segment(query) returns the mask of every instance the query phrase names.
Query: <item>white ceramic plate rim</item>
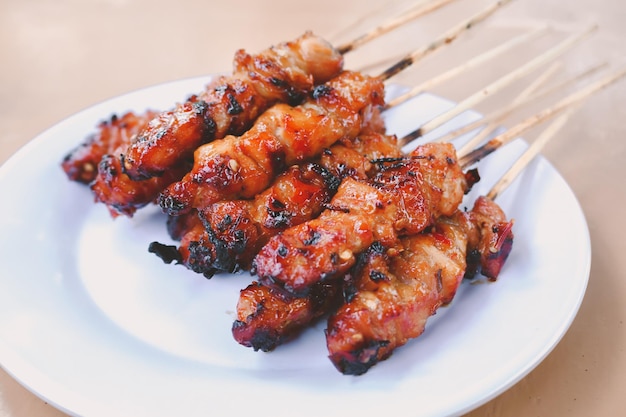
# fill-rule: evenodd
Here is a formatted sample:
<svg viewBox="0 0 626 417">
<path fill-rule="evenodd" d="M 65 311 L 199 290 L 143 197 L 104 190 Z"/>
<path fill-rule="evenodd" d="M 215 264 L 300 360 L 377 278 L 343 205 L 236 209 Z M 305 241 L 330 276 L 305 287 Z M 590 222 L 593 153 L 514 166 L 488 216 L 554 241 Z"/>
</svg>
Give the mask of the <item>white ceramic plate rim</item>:
<svg viewBox="0 0 626 417">
<path fill-rule="evenodd" d="M 582 210 L 568 185 L 545 159 L 538 157 L 498 201 L 516 221 L 516 246 L 500 279 L 496 284 L 463 285 L 451 306 L 441 310 L 427 325 L 426 333 L 359 378 L 340 375 L 324 357 L 322 322 L 294 343 L 267 355 L 236 345 L 225 325 L 232 318 L 237 292 L 250 278 L 242 275 L 208 281 L 178 266 L 164 265 L 146 250 L 152 233 L 157 241 L 167 239 L 160 214 L 152 207 L 132 220 L 111 221 L 102 206 L 92 204 L 88 190 L 66 179 L 59 166 L 60 159 L 110 114 L 149 108 L 162 109 L 202 88 L 209 78 L 201 77 L 151 87 L 102 102 L 65 120 L 38 136 L 0 167 L 0 194 L 5 202 L 0 207 L 0 266 L 0 365 L 29 390 L 69 414 L 89 416 L 131 415 L 136 416 L 235 414 L 314 416 L 324 413 L 370 416 L 397 412 L 418 416 L 458 415 L 475 408 L 509 388 L 539 364 L 565 334 L 577 312 L 587 287 L 591 255 L 588 229 Z M 387 114 L 389 131 L 402 135 L 453 104 L 428 93 Z M 482 180 L 468 196 L 468 204 L 490 186 L 526 147 L 525 141 L 518 140 L 480 163 Z M 479 115 L 468 111 L 439 130 L 443 132 Z M 199 320 L 205 320 L 212 337 L 196 336 Z M 152 278 L 159 289 L 146 288 Z M 162 312 L 154 307 L 163 302 Z"/>
</svg>

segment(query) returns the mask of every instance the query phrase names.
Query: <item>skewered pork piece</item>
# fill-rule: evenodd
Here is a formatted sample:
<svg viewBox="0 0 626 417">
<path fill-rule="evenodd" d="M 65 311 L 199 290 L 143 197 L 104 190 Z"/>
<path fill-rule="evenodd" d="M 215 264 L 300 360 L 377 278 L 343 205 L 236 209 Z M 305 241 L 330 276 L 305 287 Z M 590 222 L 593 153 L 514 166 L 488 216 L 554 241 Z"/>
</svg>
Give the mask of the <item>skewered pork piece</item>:
<svg viewBox="0 0 626 417">
<path fill-rule="evenodd" d="M 328 312 L 330 307 L 336 305 L 335 297 L 341 294 L 341 279 L 324 279 L 314 282 L 301 293 L 294 294 L 276 285 L 274 279 L 266 280 L 260 274 L 260 282 L 255 282 L 241 291 L 237 311 L 237 319 L 232 327 L 233 336 L 240 344 L 259 350 L 269 351 L 295 335 L 305 326 Z M 390 243 L 398 237 L 384 237 L 383 233 L 395 234 L 394 226 L 389 226 L 388 211 L 375 216 L 371 213 L 384 207 L 376 202 L 391 203 L 391 194 L 385 198 L 368 188 L 368 182 L 345 180 L 343 186 L 349 181 L 353 188 L 363 183 L 369 194 L 377 196 L 378 200 L 358 196 L 351 201 L 354 207 L 366 206 L 364 211 L 373 217 L 373 225 L 368 225 L 370 243 L 357 242 L 352 236 L 342 238 L 341 234 L 350 228 L 351 221 L 361 221 L 341 210 L 339 216 L 344 222 L 335 221 L 329 222 L 323 217 L 302 224 L 311 226 L 299 234 L 303 239 L 298 247 L 283 245 L 282 237 L 297 228 L 292 228 L 270 240 L 280 242 L 276 253 L 277 257 L 283 260 L 288 257 L 288 253 L 278 251 L 291 250 L 298 254 L 294 265 L 289 265 L 287 274 L 308 274 L 312 267 L 314 275 L 329 264 L 323 265 L 323 258 L 328 258 L 342 250 L 356 251 L 355 247 L 361 245 L 369 246 L 379 239 L 386 239 L 386 248 L 398 249 L 398 243 Z M 414 150 L 413 159 L 405 161 L 399 156 L 380 160 L 387 161 L 380 164 L 381 174 L 373 176 L 373 184 L 412 182 L 404 188 L 406 194 L 418 196 L 418 201 L 412 206 L 416 212 L 421 200 L 419 187 L 424 187 L 427 192 L 443 192 L 432 188 L 445 182 L 447 176 L 450 183 L 458 182 L 459 191 L 445 194 L 445 198 L 454 200 L 449 204 L 438 203 L 445 210 L 456 211 L 464 193 L 477 179 L 476 174 L 463 175 L 452 159 L 454 152 L 450 145 L 424 145 Z M 332 273 L 335 278 L 344 277 L 352 265 L 347 262 L 336 268 Z M 404 210 L 411 210 L 410 205 L 401 199 L 400 191 L 395 191 L 396 202 L 400 202 Z M 331 300 L 326 304 L 315 301 L 321 293 L 330 295 Z M 341 189 L 329 205 L 335 208 L 338 201 L 346 202 L 346 196 L 339 197 Z M 427 182 L 415 182 L 414 175 L 429 178 Z M 416 225 L 430 223 L 430 219 L 416 219 Z M 262 252 L 253 260 L 258 269 L 258 259 L 262 256 Z M 401 166 L 404 170 L 405 178 L 398 176 Z M 428 173 L 428 169 L 436 169 L 435 174 Z M 280 306 L 284 311 L 275 311 L 276 306 Z M 453 190 L 454 186 L 448 184 L 448 190 Z M 439 180 L 431 177 L 443 176 Z M 449 168 L 450 163 L 457 168 Z M 305 261 L 298 259 L 299 254 Z M 346 245 L 338 249 L 337 245 Z M 412 161 L 407 167 L 403 165 Z M 414 162 L 422 160 L 421 164 Z"/>
<path fill-rule="evenodd" d="M 427 319 L 440 307 L 451 302 L 463 277 L 476 272 L 467 269 L 467 260 L 472 252 L 480 253 L 482 272 L 490 275 L 490 279 L 495 280 L 510 251 L 513 239 L 511 225 L 501 208 L 490 199 L 480 196 L 471 212 L 457 212 L 454 216 L 439 218 L 429 232 L 402 239 L 402 250 L 398 256 L 389 258 L 381 244 L 375 244 L 362 254 L 352 276 L 346 302 L 329 318 L 326 336 L 330 360 L 341 373 L 355 375 L 363 374 L 375 364 L 389 357 L 396 348 L 419 336 L 424 331 Z"/>
<path fill-rule="evenodd" d="M 227 200 L 215 203 L 198 212 L 191 212 L 197 219 L 196 224 L 190 223 L 190 231 L 184 234 L 179 247 L 153 242 L 148 249 L 169 263 L 175 260 L 195 272 L 204 274 L 208 278 L 217 272 L 233 272 L 243 269 L 248 269 L 252 257 L 261 245 L 267 241 L 267 236 L 311 218 L 319 213 L 330 199 L 340 180 L 318 164 L 308 163 L 293 166 L 278 177 L 271 187 L 251 200 Z"/>
<path fill-rule="evenodd" d="M 190 169 L 191 163 L 182 163 L 169 169 L 160 176 L 141 181 L 132 181 L 125 175 L 119 158 L 114 154 L 105 154 L 100 161 L 95 179 L 89 185 L 94 195 L 95 201 L 104 203 L 109 211 L 110 215 L 114 218 L 120 215 L 132 217 L 137 210 L 156 201 L 155 190 L 160 190 L 183 177 Z"/>
<path fill-rule="evenodd" d="M 264 284 L 278 286 L 298 296 L 305 295 L 312 285 L 319 281 L 341 277 L 354 265 L 356 255 L 378 240 L 388 250 L 398 250 L 398 237 L 419 233 L 429 226 L 440 216 L 452 215 L 473 183 L 472 176 L 464 174 L 457 162 L 454 147 L 450 144 L 427 144 L 418 147 L 408 156 L 392 160 L 385 160 L 377 175 L 367 181 L 361 181 L 350 178 L 344 180 L 326 210 L 317 218 L 286 230 L 273 238 L 262 248 L 253 261 L 253 271 Z"/>
<path fill-rule="evenodd" d="M 230 134 L 242 134 L 258 115 L 278 101 L 296 103 L 302 100 L 315 84 L 329 80 L 341 71 L 344 59 L 327 42 L 308 32 L 295 40 L 276 45 L 257 55 L 251 55 L 242 50 L 236 52 L 233 75 L 219 77 L 209 84 L 204 91 L 175 106 L 174 110 L 158 113 L 151 110 L 141 115 L 130 113 L 101 124 L 98 132 L 65 157 L 62 165 L 70 179 L 86 183 L 97 182 L 92 187 L 96 201 L 104 203 L 114 217 L 121 214 L 132 216 L 137 209 L 155 201 L 161 191 L 170 184 L 181 179 L 186 172 L 194 150 L 203 143 Z"/>
<path fill-rule="evenodd" d="M 265 352 L 271 351 L 295 337 L 305 328 L 329 312 L 339 307 L 343 299 L 341 282 L 337 281 L 320 282 L 314 286 L 306 297 L 296 297 L 278 288 L 265 285 L 255 281 L 241 291 L 237 305 L 237 318 L 232 325 L 232 333 L 235 340 L 241 345 Z"/>
<path fill-rule="evenodd" d="M 249 269 L 252 258 L 267 240 L 281 231 L 317 216 L 328 202 L 336 190 L 341 178 L 348 176 L 365 179 L 373 173 L 374 165 L 369 161 L 385 157 L 399 157 L 401 153 L 397 145 L 397 137 L 371 132 L 364 132 L 352 140 L 345 138 L 323 152 L 317 163 L 307 163 L 293 166 L 279 176 L 271 186 L 252 200 L 242 200 L 224 201 L 213 204 L 202 210 L 199 214 L 206 229 L 205 233 L 190 232 L 192 237 L 185 236 L 179 248 L 154 242 L 149 249 L 168 262 L 175 260 L 192 270 L 208 277 L 219 271 L 231 272 Z M 368 126 L 367 130 L 380 130 L 383 126 L 374 117 L 374 123 Z"/>
<path fill-rule="evenodd" d="M 88 184 L 95 179 L 100 161 L 104 155 L 113 154 L 116 150 L 124 148 L 129 145 L 132 137 L 147 125 L 150 120 L 158 113 L 149 110 L 142 114 L 136 114 L 130 111 L 120 116 L 114 115 L 99 124 L 97 132 L 88 136 L 86 140 L 67 154 L 62 161 L 62 168 L 70 180 Z"/>
<path fill-rule="evenodd" d="M 169 186 L 160 195 L 159 202 L 164 212 L 171 215 L 179 215 L 194 209 L 200 210 L 218 201 L 253 197 L 267 188 L 276 175 L 289 166 L 315 157 L 343 137 L 355 137 L 367 123 L 375 107 L 384 104 L 384 86 L 381 80 L 353 72 L 346 71 L 329 82 L 316 87 L 307 101 L 295 108 L 284 104 L 276 104 L 257 119 L 252 128 L 239 137 L 228 136 L 199 147 L 195 152 L 193 169 L 180 181 Z"/>
<path fill-rule="evenodd" d="M 441 218 L 424 233 L 401 239 L 401 251 L 391 257 L 379 242 L 375 242 L 364 252 L 358 256 L 358 261 L 343 280 L 322 281 L 314 285 L 308 296 L 298 297 L 274 287 L 255 282 L 241 291 L 237 307 L 237 317 L 232 328 L 233 336 L 238 343 L 256 350 L 270 351 L 294 337 L 314 321 L 337 308 L 340 312 L 333 315 L 329 344 L 334 350 L 330 358 L 343 373 L 352 374 L 362 373 L 375 363 L 388 355 L 396 347 L 421 333 L 420 327 L 438 306 L 451 302 L 461 278 L 471 278 L 480 273 L 495 281 L 512 248 L 512 222 L 507 221 L 501 209 L 489 199 L 480 196 L 471 212 L 456 212 L 453 216 Z M 363 338 L 363 343 L 356 342 L 370 325 L 376 335 L 387 331 L 388 339 Z M 350 340 L 357 348 L 341 353 L 337 347 L 342 342 L 344 347 Z M 336 318 L 347 316 L 354 320 L 360 319 L 359 327 L 354 327 L 350 320 Z M 372 307 L 373 311 L 362 311 Z"/>
<path fill-rule="evenodd" d="M 153 119 L 147 127 L 138 133 L 132 144 L 122 156 L 124 171 L 134 181 L 162 175 L 169 168 L 192 156 L 195 149 L 202 144 L 229 134 L 241 135 L 261 113 L 277 102 L 298 104 L 314 86 L 327 81 L 339 74 L 343 65 L 343 57 L 326 41 L 308 31 L 296 40 L 279 44 L 253 56 L 240 49 L 235 55 L 232 75 L 219 77 L 208 85 L 206 89 L 189 101 L 179 104 L 172 110 L 163 112 Z"/>
</svg>

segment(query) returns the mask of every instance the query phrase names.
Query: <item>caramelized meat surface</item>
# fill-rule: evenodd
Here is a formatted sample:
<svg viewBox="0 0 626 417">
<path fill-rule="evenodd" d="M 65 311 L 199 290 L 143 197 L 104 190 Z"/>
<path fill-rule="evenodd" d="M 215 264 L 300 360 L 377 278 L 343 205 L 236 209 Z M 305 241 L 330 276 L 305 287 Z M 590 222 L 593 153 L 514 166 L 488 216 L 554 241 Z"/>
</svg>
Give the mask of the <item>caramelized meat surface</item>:
<svg viewBox="0 0 626 417">
<path fill-rule="evenodd" d="M 305 295 L 309 288 L 319 281 L 343 276 L 355 264 L 356 256 L 378 240 L 387 250 L 398 251 L 398 238 L 419 233 L 432 224 L 439 216 L 452 215 L 456 210 L 468 188 L 467 181 L 457 162 L 453 146 L 449 144 L 427 144 L 417 148 L 410 156 L 385 162 L 384 166 L 371 180 L 361 181 L 350 178 L 344 180 L 326 210 L 317 218 L 286 230 L 269 241 L 254 259 L 253 270 L 258 276 L 260 281 L 268 285 L 277 285 L 297 295 Z"/>
<path fill-rule="evenodd" d="M 341 373 L 360 375 L 380 361 L 389 357 L 395 349 L 423 333 L 428 319 L 439 307 L 452 301 L 462 280 L 467 274 L 467 262 L 474 257 L 471 253 L 477 253 L 483 268 L 489 279 L 496 279 L 500 269 L 494 276 L 493 257 L 497 258 L 497 266 L 503 266 L 509 251 L 493 248 L 494 234 L 503 231 L 494 241 L 507 242 L 505 246 L 510 250 L 513 239 L 511 228 L 501 225 L 510 225 L 499 206 L 492 201 L 481 196 L 470 213 L 458 212 L 453 216 L 440 218 L 428 232 L 401 239 L 402 249 L 398 256 L 390 257 L 379 243 L 375 243 L 361 256 L 346 291 L 346 302 L 329 318 L 326 336 L 330 360 Z"/>
<path fill-rule="evenodd" d="M 70 180 L 86 184 L 91 183 L 96 177 L 100 161 L 106 155 L 114 155 L 116 151 L 124 148 L 130 144 L 132 137 L 145 127 L 148 123 L 157 113 L 153 111 L 148 111 L 142 114 L 137 114 L 133 112 L 127 112 L 121 116 L 115 115 L 99 124 L 96 132 L 88 136 L 86 140 L 66 155 L 63 160 L 61 166 Z"/>
<path fill-rule="evenodd" d="M 252 197 L 266 189 L 274 178 L 288 166 L 319 156 L 322 151 L 344 137 L 356 137 L 367 121 L 365 116 L 371 114 L 370 107 L 382 105 L 385 88 L 380 81 L 357 73 L 345 72 L 326 84 L 316 87 L 309 100 L 296 107 L 280 104 L 275 105 L 259 117 L 252 128 L 239 137 L 229 136 L 202 146 L 195 151 L 193 169 L 181 180 L 166 188 L 159 198 L 160 205 L 167 214 L 178 215 L 195 208 L 201 210 L 218 201 Z"/>
<path fill-rule="evenodd" d="M 276 45 L 256 55 L 251 55 L 240 49 L 235 55 L 232 75 L 219 77 L 198 94 L 171 110 L 162 112 L 140 131 L 123 155 L 123 167 L 126 174 L 135 181 L 161 175 L 170 168 L 191 157 L 196 148 L 203 144 L 230 134 L 240 135 L 249 128 L 255 119 L 276 102 L 298 104 L 316 84 L 323 83 L 338 75 L 343 65 L 343 58 L 329 43 L 308 32 L 296 40 Z"/>
</svg>

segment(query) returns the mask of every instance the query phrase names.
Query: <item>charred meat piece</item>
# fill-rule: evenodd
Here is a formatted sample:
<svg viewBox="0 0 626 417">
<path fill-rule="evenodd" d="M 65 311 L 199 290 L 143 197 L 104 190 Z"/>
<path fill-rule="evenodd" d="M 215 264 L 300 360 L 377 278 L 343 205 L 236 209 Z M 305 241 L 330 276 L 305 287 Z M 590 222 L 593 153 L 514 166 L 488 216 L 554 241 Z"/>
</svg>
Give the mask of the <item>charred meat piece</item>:
<svg viewBox="0 0 626 417">
<path fill-rule="evenodd" d="M 348 176 L 365 179 L 374 173 L 375 165 L 369 161 L 387 155 L 397 158 L 400 154 L 396 137 L 370 132 L 366 132 L 351 140 L 343 139 L 322 153 L 318 163 L 308 163 L 292 166 L 277 178 L 269 188 L 251 200 L 222 201 L 211 205 L 201 211 L 200 216 L 206 227 L 206 233 L 193 240 L 185 239 L 179 248 L 181 255 L 180 263 L 206 276 L 215 271 L 233 272 L 241 269 L 248 270 L 252 259 L 257 252 L 271 237 L 288 228 L 316 217 L 334 195 L 341 178 Z M 170 217 L 168 224 L 173 233 L 180 234 L 181 224 L 186 224 L 189 217 L 198 218 L 193 211 L 184 215 Z M 194 246 L 195 250 L 184 248 L 185 244 Z"/>
<path fill-rule="evenodd" d="M 356 256 L 376 241 L 380 242 L 387 250 L 398 251 L 398 238 L 419 233 L 432 224 L 438 217 L 453 214 L 457 209 L 469 187 L 465 176 L 457 162 L 453 146 L 449 144 L 427 144 L 417 148 L 410 156 L 387 160 L 372 179 L 365 181 L 348 178 L 344 180 L 326 210 L 317 218 L 293 227 L 274 237 L 260 250 L 253 263 L 253 272 L 257 274 L 261 283 L 278 286 L 299 296 L 305 295 L 311 286 L 320 281 L 344 276 L 355 263 Z"/>
<path fill-rule="evenodd" d="M 201 210 L 218 201 L 253 197 L 267 188 L 276 176 L 290 165 L 314 158 L 343 137 L 356 137 L 367 122 L 366 116 L 371 114 L 371 107 L 383 104 L 384 87 L 381 81 L 353 72 L 345 72 L 326 84 L 316 87 L 309 100 L 295 108 L 284 104 L 278 104 L 269 109 L 258 118 L 252 128 L 239 137 L 229 136 L 202 146 L 195 151 L 193 169 L 180 181 L 171 185 L 162 192 L 158 200 L 164 212 L 171 215 L 178 215 L 194 209 Z"/>
<path fill-rule="evenodd" d="M 298 298 L 276 289 L 254 282 L 241 291 L 237 306 L 237 318 L 232 327 L 233 336 L 237 342 L 247 347 L 267 352 L 292 339 L 307 326 L 337 306 L 341 299 L 341 287 L 332 283 L 321 283 L 314 288 L 309 296 L 304 298 Z"/>
<path fill-rule="evenodd" d="M 82 143 L 65 156 L 61 165 L 70 180 L 86 184 L 90 183 L 95 179 L 100 161 L 106 155 L 114 155 L 117 150 L 129 145 L 133 136 L 146 126 L 157 113 L 153 111 L 148 111 L 142 114 L 137 114 L 129 111 L 121 116 L 114 115 L 99 124 L 96 132 L 92 134 Z"/>
<path fill-rule="evenodd" d="M 174 109 L 161 113 L 139 132 L 124 154 L 123 167 L 126 174 L 135 181 L 161 175 L 170 168 L 191 157 L 196 148 L 203 144 L 230 134 L 240 135 L 249 128 L 256 118 L 275 103 L 280 102 L 292 104 L 298 104 L 316 84 L 323 83 L 339 74 L 343 65 L 343 58 L 329 43 L 308 31 L 296 40 L 279 44 L 253 56 L 240 49 L 235 55 L 232 75 L 219 77 L 208 85 L 205 90 L 183 103 L 179 103 Z"/>
<path fill-rule="evenodd" d="M 428 318 L 434 314 L 439 307 L 452 301 L 462 280 L 467 274 L 467 260 L 473 257 L 469 254 L 476 251 L 482 267 L 490 279 L 495 280 L 500 270 L 494 271 L 493 264 L 496 257 L 498 266 L 503 266 L 513 241 L 513 237 L 510 225 L 501 209 L 493 201 L 480 197 L 470 213 L 458 212 L 453 216 L 440 218 L 428 232 L 401 239 L 402 249 L 398 255 L 393 257 L 388 256 L 381 244 L 376 243 L 361 255 L 346 291 L 346 302 L 329 318 L 326 336 L 330 360 L 341 373 L 360 376 L 377 363 L 389 357 L 395 349 L 423 333 Z M 497 248 L 493 247 L 494 233 L 499 235 L 494 241 L 507 243 Z"/>
</svg>

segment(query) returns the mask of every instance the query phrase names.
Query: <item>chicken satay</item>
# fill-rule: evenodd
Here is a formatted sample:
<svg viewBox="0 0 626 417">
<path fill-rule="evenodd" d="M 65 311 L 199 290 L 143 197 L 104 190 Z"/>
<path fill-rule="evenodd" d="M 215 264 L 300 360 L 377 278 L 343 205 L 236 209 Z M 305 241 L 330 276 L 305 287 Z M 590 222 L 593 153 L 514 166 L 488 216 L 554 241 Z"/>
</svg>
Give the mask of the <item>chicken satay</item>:
<svg viewBox="0 0 626 417">
<path fill-rule="evenodd" d="M 171 185 L 160 194 L 159 202 L 164 212 L 171 215 L 178 215 L 194 209 L 200 210 L 219 201 L 253 197 L 267 188 L 273 179 L 288 166 L 316 157 L 324 150 L 343 137 L 355 137 L 366 123 L 372 107 L 382 105 L 384 98 L 384 86 L 382 81 L 354 72 L 346 71 L 329 82 L 316 87 L 307 101 L 296 107 L 280 104 L 275 105 L 258 118 L 252 128 L 239 137 L 231 135 L 199 147 L 194 154 L 194 167 L 182 180 Z"/>
<path fill-rule="evenodd" d="M 153 243 L 149 249 L 158 255 L 162 252 L 165 260 L 176 259 L 181 264 L 208 277 L 217 271 L 231 272 L 249 269 L 252 258 L 267 240 L 281 231 L 317 216 L 328 202 L 336 190 L 341 178 L 351 176 L 364 179 L 373 173 L 374 166 L 370 161 L 384 156 L 397 157 L 401 154 L 396 137 L 367 131 L 374 129 L 380 130 L 384 127 L 374 124 L 356 138 L 350 139 L 344 138 L 330 148 L 324 151 L 317 164 L 309 163 L 291 167 L 277 178 L 271 187 L 251 200 L 222 201 L 211 205 L 199 213 L 206 228 L 206 233 L 193 240 L 186 239 L 179 249 L 180 256 L 176 257 L 171 246 Z M 181 247 L 186 244 L 193 245 L 193 249 Z"/>
<path fill-rule="evenodd" d="M 271 187 L 251 200 L 228 200 L 215 203 L 200 211 L 196 215 L 199 225 L 191 224 L 192 228 L 183 237 L 179 248 L 154 242 L 150 246 L 150 251 L 163 258 L 166 262 L 174 259 L 179 263 L 194 271 L 210 277 L 216 272 L 234 272 L 248 268 L 252 258 L 260 246 L 266 242 L 269 237 L 284 229 L 309 219 L 319 213 L 330 199 L 340 181 L 320 165 L 311 163 L 293 166 L 278 177 Z"/>
<path fill-rule="evenodd" d="M 470 278 L 479 273 L 492 281 L 496 280 L 512 248 L 513 240 L 512 228 L 513 226 L 513 221 L 507 221 L 504 213 L 500 207 L 490 199 L 484 196 L 480 196 L 475 202 L 474 206 L 470 214 L 472 223 L 477 229 L 479 233 L 480 239 L 477 244 L 472 245 L 468 257 L 468 263 L 466 277 Z"/>
<path fill-rule="evenodd" d="M 168 234 L 170 238 L 176 241 L 181 241 L 184 235 L 188 232 L 197 224 L 201 224 L 201 221 L 196 211 L 191 211 L 191 212 L 178 216 L 168 216 L 166 222 L 166 227 Z"/>
<path fill-rule="evenodd" d="M 272 351 L 278 346 L 292 339 L 300 332 L 310 324 L 338 306 L 342 299 L 341 292 L 341 286 L 334 282 L 326 282 L 317 284 L 307 297 L 296 297 L 279 289 L 266 286 L 257 282 L 254 282 L 241 291 L 237 306 L 237 317 L 232 327 L 232 333 L 235 340 L 242 345 L 266 352 Z"/>
<path fill-rule="evenodd" d="M 506 261 L 513 239 L 511 227 L 502 210 L 492 200 L 480 199 L 470 213 L 458 212 L 453 216 L 439 219 L 429 232 L 402 239 L 402 250 L 398 256 L 389 257 L 381 244 L 376 244 L 363 254 L 353 276 L 349 291 L 344 291 L 348 300 L 329 318 L 326 333 L 327 346 L 330 360 L 339 371 L 345 374 L 359 375 L 364 373 L 377 363 L 389 357 L 395 349 L 423 333 L 428 319 L 440 307 L 452 301 L 462 280 L 467 274 L 467 260 L 471 251 L 478 251 L 482 260 L 482 269 L 495 280 L 500 270 L 494 271 L 491 265 L 495 257 L 500 266 Z M 491 247 L 495 233 L 498 247 Z"/>
<path fill-rule="evenodd" d="M 141 114 L 127 112 L 121 116 L 113 115 L 108 119 L 100 122 L 95 133 L 88 136 L 86 140 L 71 151 L 65 156 L 61 164 L 62 168 L 70 180 L 86 184 L 90 183 L 95 179 L 100 161 L 106 155 L 113 154 L 118 148 L 127 146 L 131 143 L 131 138 L 147 125 L 157 112 L 149 110 Z"/>
<path fill-rule="evenodd" d="M 137 210 L 149 204 L 157 203 L 158 191 L 155 195 L 155 190 L 161 190 L 170 184 L 180 179 L 189 171 L 191 164 L 181 164 L 173 167 L 160 176 L 141 181 L 131 181 L 123 171 L 119 158 L 114 154 L 107 154 L 102 157 L 98 166 L 96 176 L 90 184 L 90 188 L 94 195 L 94 201 L 104 203 L 113 218 L 122 215 L 132 217 Z"/>
<path fill-rule="evenodd" d="M 255 281 L 241 291 L 237 308 L 237 317 L 232 327 L 233 336 L 238 343 L 256 350 L 270 351 L 292 338 L 313 322 L 339 306 L 337 297 L 345 297 L 345 302 L 351 302 L 358 292 L 370 291 L 376 293 L 380 290 L 384 299 L 385 291 L 407 289 L 419 285 L 412 281 L 405 285 L 402 280 L 393 283 L 393 288 L 384 282 L 399 272 L 385 273 L 389 268 L 390 257 L 383 245 L 375 241 L 365 252 L 359 255 L 357 263 L 342 280 L 321 281 L 313 286 L 310 294 L 300 298 Z M 475 274 L 480 273 L 495 281 L 512 247 L 513 237 L 511 230 L 512 222 L 507 221 L 501 209 L 491 201 L 480 196 L 470 213 L 457 213 L 449 218 L 440 218 L 428 233 L 402 239 L 402 250 L 398 252 L 402 259 L 393 261 L 392 265 L 403 265 L 415 261 L 412 271 L 420 271 L 428 265 L 441 265 L 441 276 L 436 275 L 437 305 L 444 305 L 452 301 L 460 278 L 473 278 Z M 366 364 L 336 359 L 346 366 L 346 373 L 364 372 L 372 363 Z M 419 308 L 424 309 L 425 302 L 418 302 L 404 315 L 413 314 Z M 433 293 L 426 290 L 423 301 L 432 302 Z M 354 352 L 353 356 L 363 359 L 368 351 L 364 347 L 363 352 Z M 325 303 L 319 303 L 320 294 L 326 294 L 331 298 Z M 417 316 L 425 320 L 430 314 L 427 308 Z M 386 341 L 378 341 L 367 348 L 375 349 Z M 361 302 L 368 301 L 367 295 L 361 295 Z M 498 265 L 498 269 L 493 268 L 494 263 Z M 412 250 L 419 253 L 408 254 Z M 390 303 L 397 301 L 389 298 Z M 392 310 L 389 315 L 396 314 Z"/>
<path fill-rule="evenodd" d="M 452 215 L 473 183 L 470 175 L 464 174 L 457 162 L 454 147 L 450 144 L 426 144 L 415 149 L 410 156 L 386 161 L 384 167 L 370 181 L 361 181 L 350 178 L 344 180 L 326 210 L 317 218 L 293 227 L 270 239 L 254 258 L 252 270 L 260 281 L 268 285 L 277 285 L 296 295 L 304 296 L 311 286 L 317 282 L 343 276 L 354 264 L 356 255 L 378 240 L 390 251 L 398 250 L 398 237 L 420 233 L 440 216 Z"/>
<path fill-rule="evenodd" d="M 314 303 L 310 300 L 311 294 L 317 294 L 321 291 L 340 293 L 341 280 L 322 280 L 312 285 L 306 295 L 295 296 L 277 288 L 273 282 L 267 283 L 257 282 L 242 290 L 240 295 L 241 305 L 237 309 L 238 317 L 232 328 L 234 338 L 241 344 L 259 350 L 270 350 L 283 342 L 290 339 L 292 333 L 297 333 L 306 325 L 329 311 L 311 307 Z M 286 317 L 279 311 L 272 310 L 277 307 L 298 311 L 298 321 L 290 320 L 289 325 L 280 321 Z M 377 154 L 380 159 L 386 155 L 393 161 L 397 161 L 400 152 L 393 139 L 394 148 Z M 311 234 L 309 243 L 313 243 L 317 235 Z M 345 171 L 350 169 L 338 168 Z M 335 164 L 337 168 L 342 164 Z M 379 138 L 384 136 L 378 134 Z"/>
<path fill-rule="evenodd" d="M 122 157 L 124 172 L 134 181 L 161 175 L 171 167 L 192 156 L 195 149 L 202 144 L 229 134 L 241 135 L 261 113 L 277 102 L 298 104 L 315 85 L 326 82 L 340 73 L 343 65 L 343 57 L 327 42 L 308 31 L 296 40 L 276 45 L 256 55 L 251 55 L 240 49 L 235 55 L 232 75 L 219 77 L 198 94 L 188 101 L 177 104 L 175 108 L 161 113 L 139 132 Z"/>
</svg>

